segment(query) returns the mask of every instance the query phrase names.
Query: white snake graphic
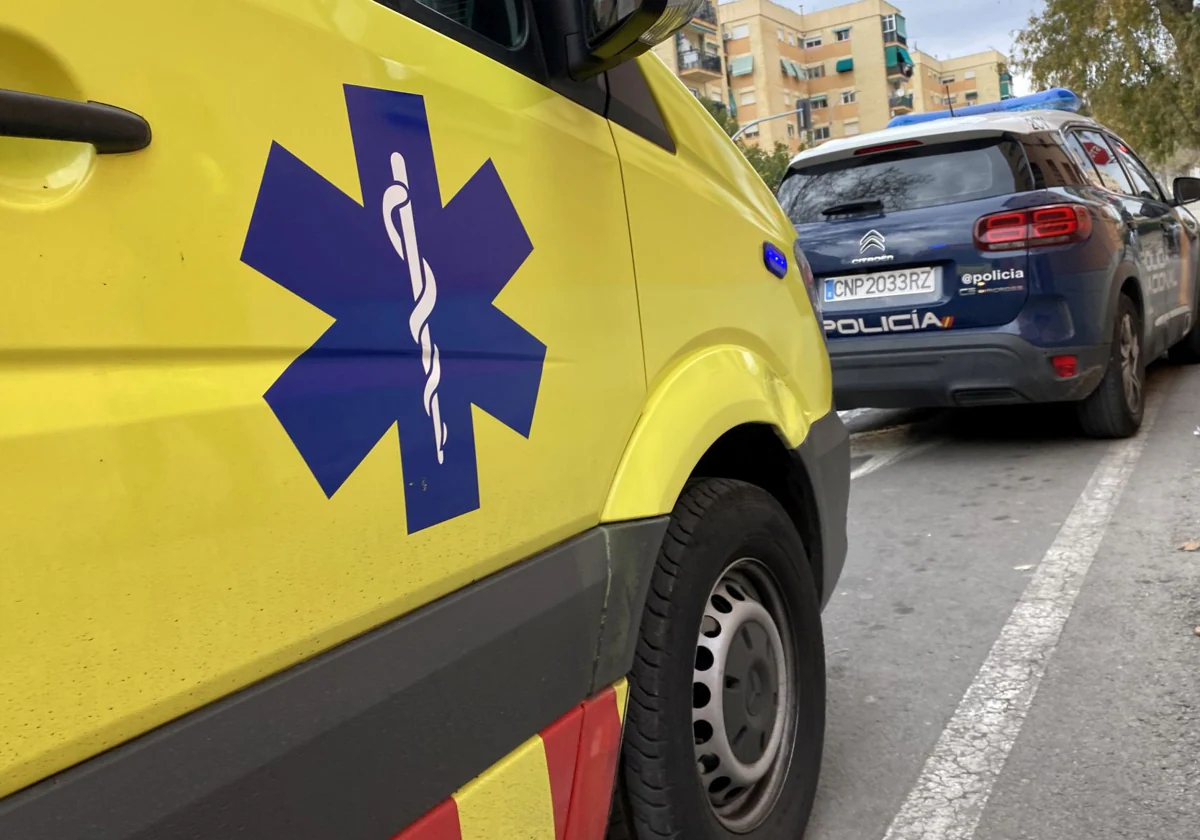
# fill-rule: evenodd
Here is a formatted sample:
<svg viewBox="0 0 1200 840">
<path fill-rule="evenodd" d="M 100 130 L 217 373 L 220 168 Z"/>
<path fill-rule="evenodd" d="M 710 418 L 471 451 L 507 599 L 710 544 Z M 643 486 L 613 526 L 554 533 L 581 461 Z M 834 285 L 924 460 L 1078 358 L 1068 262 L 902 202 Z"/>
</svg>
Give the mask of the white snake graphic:
<svg viewBox="0 0 1200 840">
<path fill-rule="evenodd" d="M 424 410 L 432 420 L 438 463 L 443 463 L 448 430 L 441 418 L 439 396 L 437 392 L 441 377 L 441 370 L 438 346 L 432 341 L 428 321 L 437 300 L 437 287 L 435 277 L 428 263 L 420 257 L 405 161 L 401 153 L 392 153 L 390 160 L 394 183 L 384 191 L 382 203 L 384 221 L 391 244 L 399 257 L 407 266 L 415 305 L 408 321 L 412 338 L 420 347 L 426 379 L 424 391 Z M 393 213 L 399 209 L 400 231 L 394 226 Z"/>
</svg>

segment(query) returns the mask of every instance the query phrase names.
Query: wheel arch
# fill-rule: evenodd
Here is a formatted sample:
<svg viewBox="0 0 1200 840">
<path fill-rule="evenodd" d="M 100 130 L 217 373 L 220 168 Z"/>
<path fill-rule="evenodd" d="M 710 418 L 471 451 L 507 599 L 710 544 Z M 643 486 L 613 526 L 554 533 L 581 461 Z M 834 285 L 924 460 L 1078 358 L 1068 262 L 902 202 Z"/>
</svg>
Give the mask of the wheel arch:
<svg viewBox="0 0 1200 840">
<path fill-rule="evenodd" d="M 799 533 L 808 555 L 808 561 L 823 604 L 826 600 L 824 542 L 821 526 L 821 512 L 812 478 L 800 457 L 786 446 L 776 430 L 764 424 L 746 424 L 731 429 L 719 438 L 705 453 L 692 472 L 692 478 L 723 478 L 743 481 L 756 486 L 771 494 L 783 507 Z"/>
<path fill-rule="evenodd" d="M 761 424 L 774 428 L 787 448 L 799 447 L 807 435 L 811 417 L 823 416 L 831 407 L 806 406 L 798 388 L 791 387 L 761 356 L 743 347 L 725 345 L 708 347 L 677 363 L 652 389 L 616 471 L 600 519 L 609 522 L 669 514 L 697 464 L 716 441 L 732 429 L 748 424 Z M 824 398 L 832 401 L 828 373 L 823 384 Z"/>
<path fill-rule="evenodd" d="M 1146 315 L 1145 301 L 1140 283 L 1135 276 L 1130 275 L 1121 282 L 1118 289 L 1119 294 L 1128 296 L 1134 304 L 1138 312 L 1139 316 L 1145 325 Z"/>
<path fill-rule="evenodd" d="M 827 547 L 830 537 L 817 483 L 838 477 L 825 475 L 820 462 L 805 464 L 811 429 L 833 426 L 832 446 L 838 446 L 845 430 L 832 407 L 828 373 L 806 380 L 826 403 L 820 407 L 806 404 L 805 398 L 812 396 L 787 382 L 760 356 L 744 348 L 730 345 L 706 348 L 677 365 L 653 391 L 622 458 L 602 514 L 602 521 L 611 522 L 670 514 L 688 481 L 699 477 L 736 479 L 759 486 L 777 499 L 794 522 L 804 542 L 823 603 L 829 599 L 826 584 L 836 576 L 840 561 L 831 575 L 828 554 L 838 555 L 837 546 Z M 844 478 L 848 494 L 848 442 Z"/>
<path fill-rule="evenodd" d="M 1127 259 L 1119 263 L 1114 273 L 1108 296 L 1105 324 L 1111 330 L 1117 316 L 1119 298 L 1124 294 L 1129 296 L 1133 302 L 1141 319 L 1143 344 L 1148 347 L 1151 342 L 1153 326 L 1147 315 L 1145 292 L 1142 287 L 1137 266 Z"/>
</svg>

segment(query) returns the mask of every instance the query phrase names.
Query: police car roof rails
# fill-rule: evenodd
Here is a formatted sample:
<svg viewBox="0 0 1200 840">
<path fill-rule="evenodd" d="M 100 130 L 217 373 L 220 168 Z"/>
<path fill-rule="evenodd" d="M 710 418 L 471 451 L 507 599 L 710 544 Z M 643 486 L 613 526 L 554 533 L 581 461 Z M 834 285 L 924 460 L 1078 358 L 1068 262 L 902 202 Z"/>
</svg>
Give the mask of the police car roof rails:
<svg viewBox="0 0 1200 840">
<path fill-rule="evenodd" d="M 1056 88 L 1045 91 L 995 102 L 963 107 L 945 111 L 906 114 L 892 118 L 887 125 L 888 128 L 912 125 L 946 119 L 997 113 L 1039 110 L 1058 110 L 1072 112 L 1078 112 L 1083 102 L 1076 94 L 1064 88 Z"/>
</svg>

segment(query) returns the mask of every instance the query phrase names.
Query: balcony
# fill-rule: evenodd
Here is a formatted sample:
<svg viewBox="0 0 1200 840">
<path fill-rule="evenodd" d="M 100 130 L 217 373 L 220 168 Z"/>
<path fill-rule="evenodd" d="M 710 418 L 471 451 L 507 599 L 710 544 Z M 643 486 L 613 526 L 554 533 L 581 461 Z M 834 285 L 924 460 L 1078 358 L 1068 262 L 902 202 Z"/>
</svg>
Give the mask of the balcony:
<svg viewBox="0 0 1200 840">
<path fill-rule="evenodd" d="M 912 94 L 900 96 L 891 96 L 889 99 L 889 105 L 893 116 L 904 113 L 912 112 L 914 98 Z"/>
<path fill-rule="evenodd" d="M 718 18 L 717 13 L 711 2 L 705 2 L 698 13 L 693 18 L 694 21 L 702 21 L 710 24 L 715 28 L 718 23 Z"/>
<path fill-rule="evenodd" d="M 703 54 L 698 51 L 693 50 L 680 52 L 678 56 L 678 70 L 680 78 L 692 78 L 709 80 L 719 78 L 722 74 L 722 64 L 720 56 Z"/>
<path fill-rule="evenodd" d="M 889 79 L 907 78 L 912 76 L 915 63 L 905 46 L 893 45 L 885 47 L 885 58 L 886 74 Z"/>
</svg>

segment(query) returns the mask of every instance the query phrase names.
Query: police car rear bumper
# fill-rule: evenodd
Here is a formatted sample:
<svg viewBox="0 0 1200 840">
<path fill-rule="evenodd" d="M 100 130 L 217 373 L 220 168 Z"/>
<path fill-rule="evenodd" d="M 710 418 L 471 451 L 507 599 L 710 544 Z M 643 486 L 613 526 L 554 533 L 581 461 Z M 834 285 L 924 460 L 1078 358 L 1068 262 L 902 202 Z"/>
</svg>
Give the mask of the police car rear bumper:
<svg viewBox="0 0 1200 840">
<path fill-rule="evenodd" d="M 1011 334 L 977 333 L 846 339 L 829 341 L 835 403 L 840 410 L 863 407 L 884 408 L 910 408 L 993 405 L 1071 401 L 1085 399 L 1101 381 L 1109 357 L 1110 345 L 1041 348 Z M 1077 358 L 1077 375 L 1067 378 L 1057 377 L 1050 358 L 1070 354 Z"/>
</svg>

